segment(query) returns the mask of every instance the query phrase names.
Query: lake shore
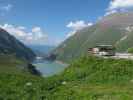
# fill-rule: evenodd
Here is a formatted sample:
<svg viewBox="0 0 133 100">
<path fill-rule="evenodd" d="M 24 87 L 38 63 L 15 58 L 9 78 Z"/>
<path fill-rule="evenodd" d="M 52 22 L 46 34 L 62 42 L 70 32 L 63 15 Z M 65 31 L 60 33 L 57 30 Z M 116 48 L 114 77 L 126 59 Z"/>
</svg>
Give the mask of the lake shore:
<svg viewBox="0 0 133 100">
<path fill-rule="evenodd" d="M 65 69 L 66 68 L 67 68 L 69 64 L 67 64 L 61 61 L 55 61 L 57 60 L 53 61 L 43 61 L 34 63 L 33 65 L 36 66 L 36 70 L 40 71 L 41 75 L 44 77 L 48 77 L 59 74 L 60 73 L 64 71 Z"/>
<path fill-rule="evenodd" d="M 69 66 L 69 64 L 63 62 L 58 60 L 55 61 L 55 62 L 65 66 Z"/>
</svg>

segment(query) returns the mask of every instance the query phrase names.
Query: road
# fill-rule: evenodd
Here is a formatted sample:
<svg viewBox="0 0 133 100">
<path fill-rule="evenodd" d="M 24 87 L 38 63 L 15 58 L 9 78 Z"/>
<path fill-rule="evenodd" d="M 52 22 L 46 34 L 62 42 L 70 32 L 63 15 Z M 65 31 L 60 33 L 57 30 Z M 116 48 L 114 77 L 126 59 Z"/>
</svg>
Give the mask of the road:
<svg viewBox="0 0 133 100">
<path fill-rule="evenodd" d="M 116 55 L 111 57 L 111 58 L 120 59 L 128 59 L 133 60 L 133 54 L 127 53 L 116 53 Z"/>
</svg>

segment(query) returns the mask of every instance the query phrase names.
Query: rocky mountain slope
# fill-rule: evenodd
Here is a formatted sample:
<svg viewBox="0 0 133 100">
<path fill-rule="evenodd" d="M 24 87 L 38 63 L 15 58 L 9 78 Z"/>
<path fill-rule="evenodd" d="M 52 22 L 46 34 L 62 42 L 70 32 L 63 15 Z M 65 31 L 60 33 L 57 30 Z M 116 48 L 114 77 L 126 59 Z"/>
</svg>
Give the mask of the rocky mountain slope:
<svg viewBox="0 0 133 100">
<path fill-rule="evenodd" d="M 0 28 L 0 54 L 8 54 L 12 55 L 10 54 L 17 56 L 15 57 L 19 57 L 26 60 L 31 61 L 34 59 L 35 55 L 32 50 L 27 47 L 19 41 L 14 37 L 9 34 L 9 33 L 4 30 Z"/>
<path fill-rule="evenodd" d="M 53 50 L 55 47 L 54 46 L 42 45 L 28 45 L 28 47 L 32 49 L 37 56 L 47 56 L 45 55 L 49 54 L 49 52 Z"/>
<path fill-rule="evenodd" d="M 102 19 L 98 21 L 92 26 L 84 29 L 78 32 L 73 36 L 69 38 L 65 41 L 58 47 L 53 51 L 57 56 L 58 61 L 59 60 L 66 61 L 71 61 L 71 60 L 81 56 L 87 54 L 87 52 L 88 48 L 101 44 L 107 44 L 116 46 L 118 52 L 119 51 L 125 52 L 128 48 L 133 47 L 133 14 L 132 12 L 128 12 L 126 13 L 117 13 L 107 16 L 103 17 Z"/>
</svg>

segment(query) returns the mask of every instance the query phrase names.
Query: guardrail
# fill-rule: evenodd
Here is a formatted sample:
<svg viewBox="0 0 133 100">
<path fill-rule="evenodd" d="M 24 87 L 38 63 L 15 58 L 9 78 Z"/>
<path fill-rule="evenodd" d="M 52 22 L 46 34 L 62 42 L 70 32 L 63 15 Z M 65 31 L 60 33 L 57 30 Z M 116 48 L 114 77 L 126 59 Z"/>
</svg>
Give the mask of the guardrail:
<svg viewBox="0 0 133 100">
<path fill-rule="evenodd" d="M 123 59 L 129 59 L 133 60 L 133 54 L 127 53 L 116 53 L 116 55 L 114 56 L 112 56 L 112 58 Z"/>
<path fill-rule="evenodd" d="M 107 58 L 120 59 L 126 59 L 133 60 L 133 54 L 127 53 L 116 53 L 115 56 L 105 56 L 95 55 L 99 57 Z"/>
</svg>

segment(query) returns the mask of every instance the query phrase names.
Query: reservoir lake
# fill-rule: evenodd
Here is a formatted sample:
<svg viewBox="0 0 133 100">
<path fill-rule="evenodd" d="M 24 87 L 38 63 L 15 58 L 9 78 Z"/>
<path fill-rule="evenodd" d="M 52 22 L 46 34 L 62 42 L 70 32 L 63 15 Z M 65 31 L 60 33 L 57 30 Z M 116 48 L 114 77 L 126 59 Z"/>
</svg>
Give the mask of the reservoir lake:
<svg viewBox="0 0 133 100">
<path fill-rule="evenodd" d="M 36 69 L 41 72 L 42 76 L 47 77 L 52 76 L 58 74 L 59 74 L 65 70 L 65 69 L 68 65 L 67 64 L 63 64 L 59 62 L 55 61 L 54 62 L 46 61 L 41 61 L 43 62 L 37 62 L 32 64 L 37 67 L 36 68 Z"/>
</svg>

